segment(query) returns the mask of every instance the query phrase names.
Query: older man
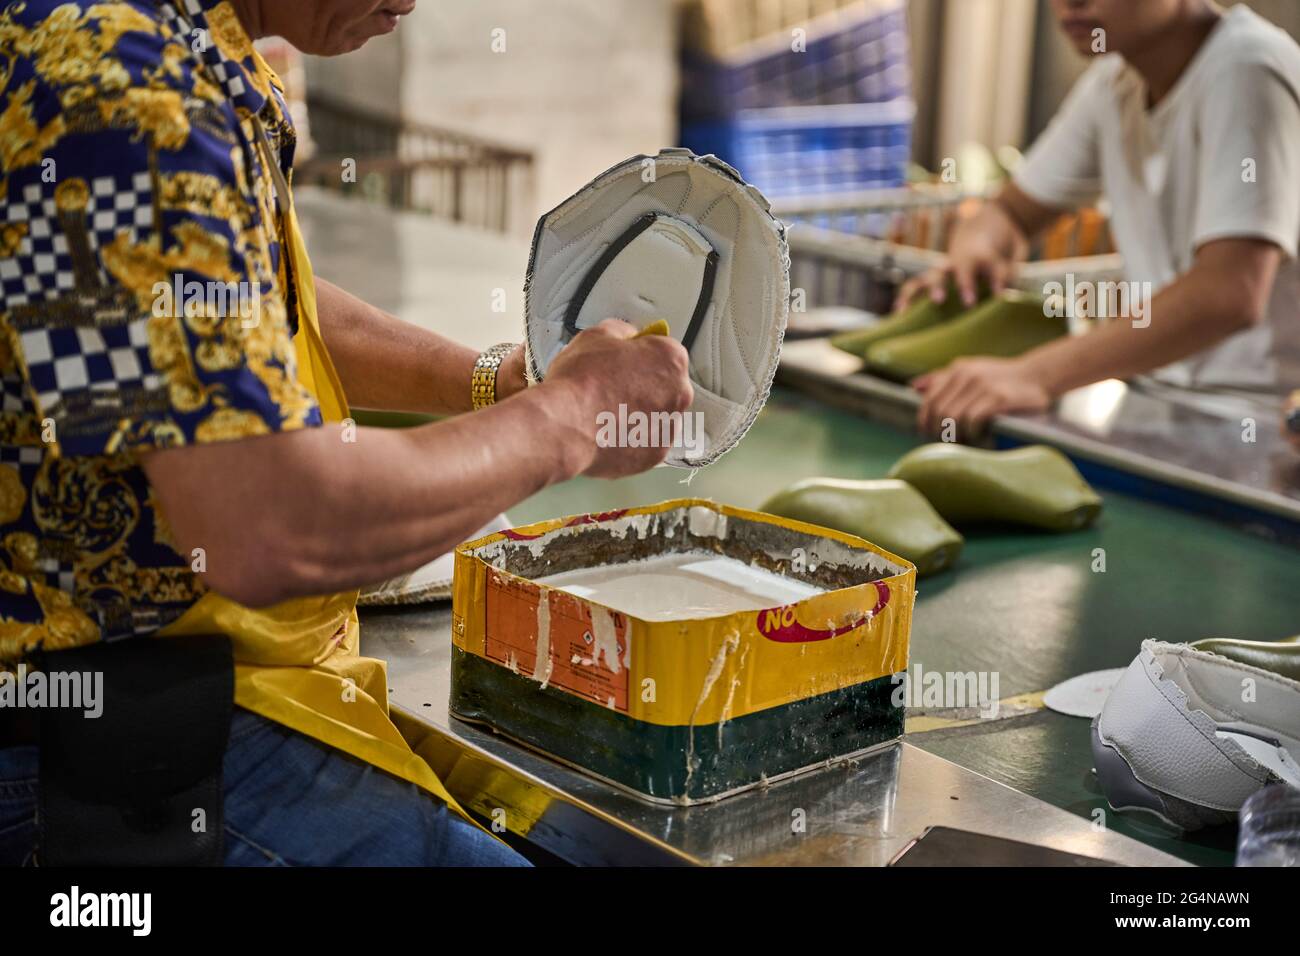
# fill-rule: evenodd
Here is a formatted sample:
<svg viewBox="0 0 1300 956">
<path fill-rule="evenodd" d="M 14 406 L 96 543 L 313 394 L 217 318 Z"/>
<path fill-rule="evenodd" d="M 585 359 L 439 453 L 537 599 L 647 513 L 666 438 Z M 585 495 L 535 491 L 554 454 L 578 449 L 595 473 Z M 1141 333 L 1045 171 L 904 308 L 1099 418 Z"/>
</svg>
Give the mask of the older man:
<svg viewBox="0 0 1300 956">
<path fill-rule="evenodd" d="M 357 656 L 356 588 L 414 568 L 453 547 L 493 515 L 549 484 L 581 474 L 614 477 L 656 465 L 667 449 L 598 448 L 593 423 L 604 408 L 681 411 L 692 401 L 685 350 L 612 320 L 579 335 L 553 364 L 545 384 L 526 390 L 520 348 L 500 347 L 483 356 L 393 318 L 313 276 L 295 222 L 290 185 L 295 134 L 277 80 L 251 44 L 258 35 L 279 35 L 309 54 L 341 54 L 395 28 L 414 0 L 132 0 L 121 2 L 0 1 L 0 158 L 5 215 L 0 220 L 0 379 L 0 664 L 14 668 L 37 650 L 51 663 L 101 641 L 134 638 L 225 635 L 233 649 L 235 714 L 224 759 L 224 860 L 229 863 L 510 863 L 515 854 L 470 824 L 389 719 L 383 665 Z M 32 857 L 39 750 L 21 721 L 0 718 L 0 863 Z M 345 428 L 349 405 L 434 413 L 476 412 L 402 431 Z"/>
</svg>

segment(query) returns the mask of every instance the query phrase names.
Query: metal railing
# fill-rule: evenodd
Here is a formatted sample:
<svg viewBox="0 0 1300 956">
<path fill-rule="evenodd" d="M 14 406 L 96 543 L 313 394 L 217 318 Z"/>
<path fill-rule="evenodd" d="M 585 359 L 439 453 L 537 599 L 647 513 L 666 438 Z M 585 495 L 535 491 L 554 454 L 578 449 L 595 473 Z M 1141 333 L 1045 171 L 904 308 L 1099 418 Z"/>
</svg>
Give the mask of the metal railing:
<svg viewBox="0 0 1300 956">
<path fill-rule="evenodd" d="M 784 198 L 774 201 L 774 213 L 787 222 L 808 224 L 856 235 L 866 235 L 915 249 L 941 251 L 947 247 L 953 227 L 962 219 L 973 215 L 988 196 L 945 185 L 925 184 L 905 188 Z M 1106 218 L 1098 209 L 1088 208 L 1062 215 L 1030 244 L 1028 258 L 1032 261 L 1112 254 L 1113 250 Z"/>
<path fill-rule="evenodd" d="M 518 224 L 513 217 L 532 213 L 533 157 L 530 152 L 471 135 L 363 110 L 315 90 L 307 96 L 307 110 L 317 153 L 295 167 L 295 181 L 387 204 L 396 209 L 421 212 L 449 220 L 501 232 L 511 232 Z"/>
<path fill-rule="evenodd" d="M 878 313 L 889 312 L 898 283 L 940 263 L 953 225 L 959 217 L 971 214 L 984 198 L 947 187 L 927 187 L 805 197 L 774 202 L 773 213 L 790 225 L 791 288 L 804 290 L 808 306 L 847 305 Z M 1033 242 L 1028 259 L 1018 269 L 1017 286 L 1041 294 L 1046 283 L 1069 274 L 1094 280 L 1120 278 L 1123 261 L 1114 253 L 1104 217 L 1094 209 L 1063 216 Z"/>
</svg>

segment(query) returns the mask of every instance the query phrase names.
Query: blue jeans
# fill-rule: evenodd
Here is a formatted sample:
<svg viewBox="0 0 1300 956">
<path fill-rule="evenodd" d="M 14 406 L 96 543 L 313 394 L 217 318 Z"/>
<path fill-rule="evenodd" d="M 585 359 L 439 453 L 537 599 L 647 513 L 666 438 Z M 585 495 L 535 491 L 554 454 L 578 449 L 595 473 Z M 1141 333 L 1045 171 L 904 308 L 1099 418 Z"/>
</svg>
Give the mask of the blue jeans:
<svg viewBox="0 0 1300 956">
<path fill-rule="evenodd" d="M 528 862 L 508 847 L 472 826 L 421 789 L 314 740 L 242 709 L 236 709 L 223 767 L 225 795 L 224 824 L 226 866 L 527 866 Z M 0 750 L 0 866 L 30 863 L 36 832 L 38 750 L 34 746 Z"/>
</svg>

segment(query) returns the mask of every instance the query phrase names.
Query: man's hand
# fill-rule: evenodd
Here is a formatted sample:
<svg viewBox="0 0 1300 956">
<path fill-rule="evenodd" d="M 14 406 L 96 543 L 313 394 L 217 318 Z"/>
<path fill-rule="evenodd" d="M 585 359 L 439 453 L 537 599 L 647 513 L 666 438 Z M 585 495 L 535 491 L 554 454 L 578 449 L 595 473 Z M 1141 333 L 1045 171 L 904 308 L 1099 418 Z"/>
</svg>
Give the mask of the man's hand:
<svg viewBox="0 0 1300 956">
<path fill-rule="evenodd" d="M 941 265 L 911 278 L 900 287 L 895 300 L 894 310 L 899 311 L 926 295 L 935 304 L 946 302 L 950 286 L 955 286 L 962 303 L 969 308 L 976 305 L 985 289 L 990 294 L 998 294 L 1014 279 L 1015 262 L 1003 254 L 984 232 L 959 226 L 947 256 Z"/>
<path fill-rule="evenodd" d="M 1053 397 L 1045 386 L 1034 378 L 1030 368 L 1020 360 L 988 357 L 973 357 L 956 360 L 944 368 L 915 379 L 912 384 L 924 397 L 918 417 L 918 425 L 923 434 L 940 435 L 948 418 L 954 422 L 959 436 L 969 438 L 979 434 L 993 416 L 1006 413 L 1043 411 L 1050 406 Z"/>
<path fill-rule="evenodd" d="M 1018 263 L 1026 253 L 1029 239 L 1058 214 L 1032 199 L 1012 184 L 1008 184 L 996 198 L 984 203 L 973 217 L 958 223 L 953 232 L 945 261 L 939 266 L 909 280 L 900 287 L 895 303 L 895 311 L 904 308 L 923 294 L 940 304 L 946 300 L 950 286 L 954 284 L 964 305 L 971 307 L 978 303 L 983 286 L 990 294 L 998 294 L 1014 280 Z"/>
<path fill-rule="evenodd" d="M 582 472 L 593 477 L 614 478 L 638 473 L 662 462 L 670 449 L 666 447 L 621 448 L 600 446 L 596 441 L 598 427 L 597 416 L 605 412 L 618 416 L 620 405 L 626 406 L 626 414 L 663 412 L 684 413 L 693 401 L 693 387 L 689 378 L 689 357 L 685 348 L 674 339 L 654 334 L 636 338 L 636 328 L 617 319 L 608 319 L 578 334 L 555 358 L 540 389 L 566 396 L 558 400 L 573 403 L 580 412 L 570 417 L 570 427 L 581 430 L 593 456 Z"/>
</svg>

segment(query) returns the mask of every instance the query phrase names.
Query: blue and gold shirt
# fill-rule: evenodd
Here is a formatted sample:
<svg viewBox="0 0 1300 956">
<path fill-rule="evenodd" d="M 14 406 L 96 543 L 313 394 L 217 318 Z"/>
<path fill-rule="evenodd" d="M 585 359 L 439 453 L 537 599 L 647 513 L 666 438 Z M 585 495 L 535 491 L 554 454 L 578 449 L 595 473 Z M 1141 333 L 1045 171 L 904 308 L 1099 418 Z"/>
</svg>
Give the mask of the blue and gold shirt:
<svg viewBox="0 0 1300 956">
<path fill-rule="evenodd" d="M 295 369 L 296 308 L 280 247 L 282 195 L 291 169 L 294 135 L 282 94 L 225 0 L 0 0 L 0 490 L 0 663 L 39 645 L 49 649 L 154 632 L 177 618 L 203 594 L 197 557 L 179 554 L 138 462 L 139 452 L 320 425 L 320 410 Z"/>
</svg>

